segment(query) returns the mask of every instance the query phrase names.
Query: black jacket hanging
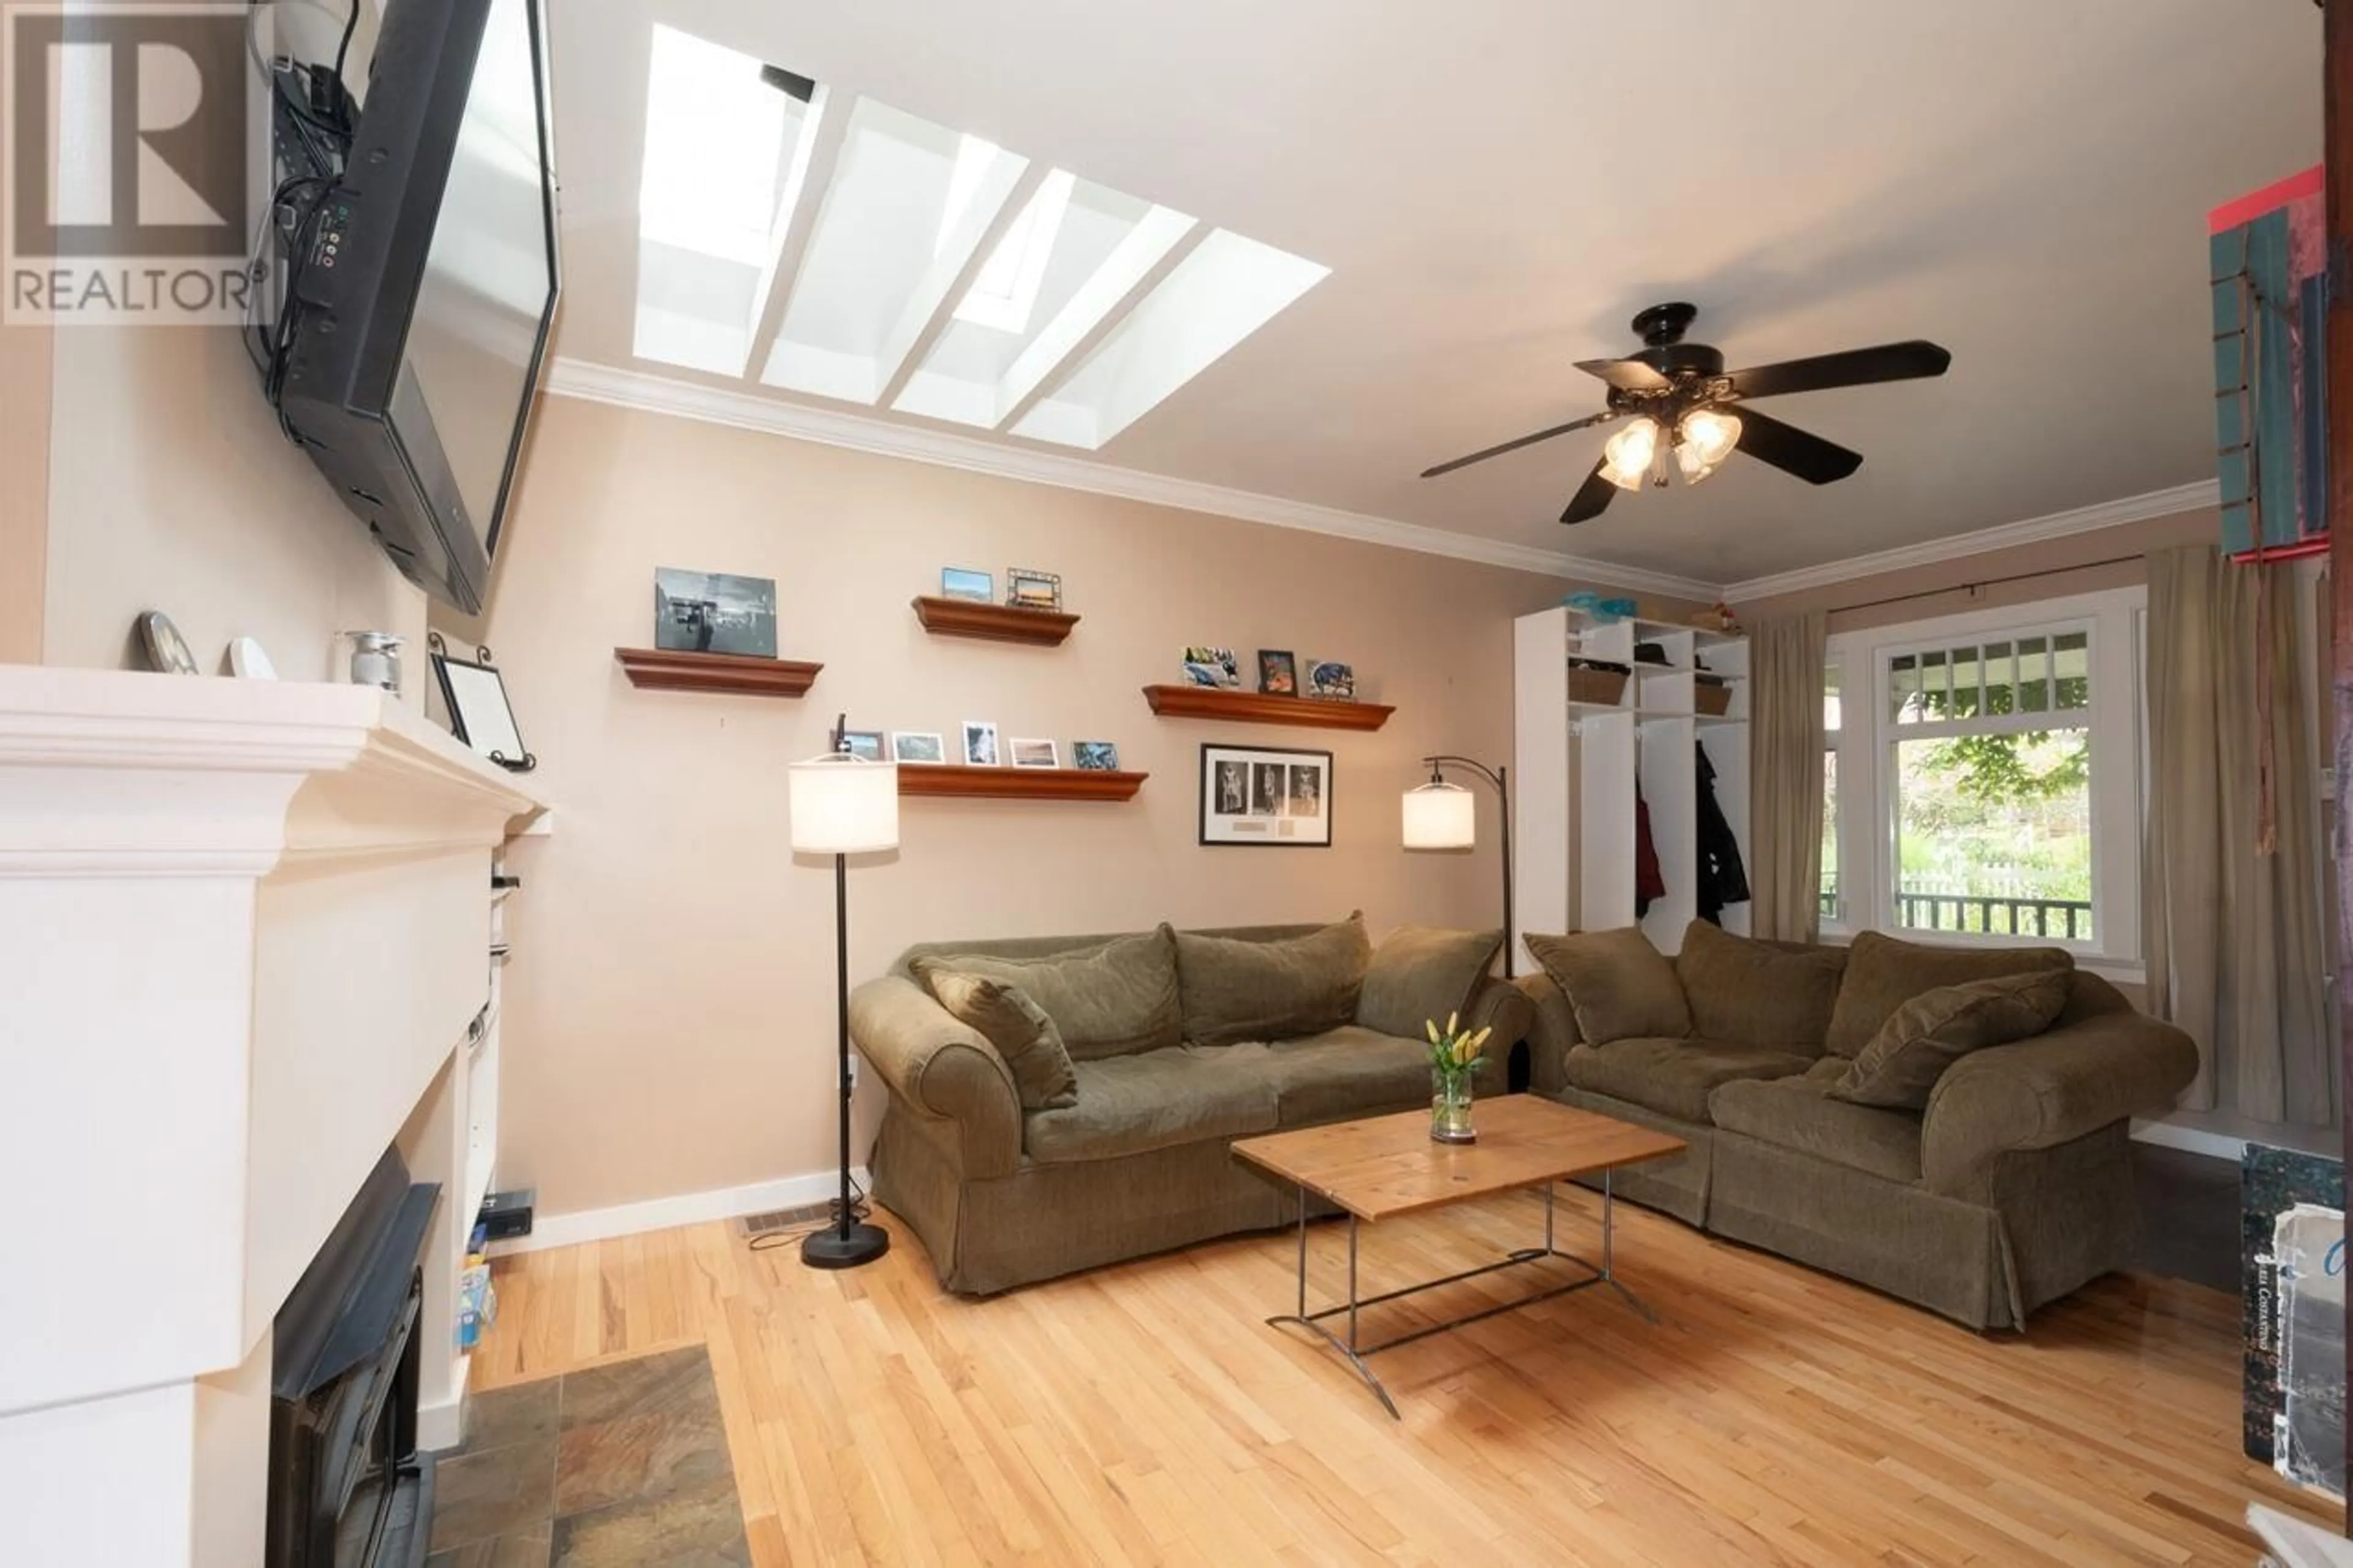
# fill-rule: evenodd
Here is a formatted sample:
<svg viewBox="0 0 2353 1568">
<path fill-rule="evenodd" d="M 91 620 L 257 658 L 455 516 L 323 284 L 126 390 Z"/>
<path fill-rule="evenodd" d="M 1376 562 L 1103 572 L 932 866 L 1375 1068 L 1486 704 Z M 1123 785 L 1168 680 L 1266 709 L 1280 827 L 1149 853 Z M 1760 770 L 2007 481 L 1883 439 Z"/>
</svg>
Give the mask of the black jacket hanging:
<svg viewBox="0 0 2353 1568">
<path fill-rule="evenodd" d="M 1716 799 L 1715 789 L 1715 772 L 1704 745 L 1695 743 L 1696 845 L 1698 852 L 1696 906 L 1699 917 L 1720 925 L 1720 914 L 1726 905 L 1749 901 L 1751 897 L 1737 840 Z"/>
</svg>

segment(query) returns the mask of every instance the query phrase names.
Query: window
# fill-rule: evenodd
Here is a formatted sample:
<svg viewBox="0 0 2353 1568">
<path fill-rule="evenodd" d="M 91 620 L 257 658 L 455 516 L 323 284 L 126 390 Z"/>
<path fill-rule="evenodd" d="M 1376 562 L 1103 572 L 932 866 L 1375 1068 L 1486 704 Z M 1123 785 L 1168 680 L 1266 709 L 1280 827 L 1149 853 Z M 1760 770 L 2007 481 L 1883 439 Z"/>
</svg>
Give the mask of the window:
<svg viewBox="0 0 2353 1568">
<path fill-rule="evenodd" d="M 2138 687 L 2141 590 L 2132 589 L 1836 637 L 1826 688 L 1824 918 L 1831 922 L 1948 941 L 2061 942 L 2095 958 L 2137 959 L 2140 768 Z"/>
</svg>

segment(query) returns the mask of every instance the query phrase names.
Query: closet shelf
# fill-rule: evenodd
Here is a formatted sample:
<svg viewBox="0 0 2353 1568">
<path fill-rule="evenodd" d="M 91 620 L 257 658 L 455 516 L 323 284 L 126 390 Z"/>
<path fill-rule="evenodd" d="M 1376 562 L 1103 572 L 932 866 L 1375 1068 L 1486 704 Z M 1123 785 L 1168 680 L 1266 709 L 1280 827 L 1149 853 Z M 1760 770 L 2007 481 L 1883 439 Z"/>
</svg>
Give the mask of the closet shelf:
<svg viewBox="0 0 2353 1568">
<path fill-rule="evenodd" d="M 1190 685 L 1148 685 L 1142 689 L 1153 713 L 1163 718 L 1185 718 L 1370 731 L 1379 730 L 1396 710 L 1391 706 L 1360 701 L 1303 698 Z"/>
<path fill-rule="evenodd" d="M 749 656 L 617 647 L 613 654 L 634 687 L 648 689 L 705 691 L 791 699 L 801 698 L 810 689 L 822 668 L 821 664 Z"/>
<path fill-rule="evenodd" d="M 1082 618 L 1077 614 L 932 596 L 918 596 L 911 602 L 923 628 L 933 634 L 1039 646 L 1060 646 Z"/>
<path fill-rule="evenodd" d="M 1145 773 L 1111 770 L 1022 768 L 902 763 L 896 767 L 900 795 L 973 798 L 1082 801 L 1125 801 L 1133 798 L 1149 775 Z"/>
</svg>

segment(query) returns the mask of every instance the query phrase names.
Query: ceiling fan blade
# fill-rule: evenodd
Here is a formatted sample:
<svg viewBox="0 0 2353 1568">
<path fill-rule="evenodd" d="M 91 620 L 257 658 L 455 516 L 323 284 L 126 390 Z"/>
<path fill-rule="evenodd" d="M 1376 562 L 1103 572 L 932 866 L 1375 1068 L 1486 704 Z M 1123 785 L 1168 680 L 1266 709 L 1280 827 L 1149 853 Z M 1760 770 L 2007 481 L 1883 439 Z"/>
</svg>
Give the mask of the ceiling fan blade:
<svg viewBox="0 0 2353 1568">
<path fill-rule="evenodd" d="M 1757 398 L 1841 387 L 1944 375 L 1952 360 L 1949 352 L 1930 342 L 1913 340 L 1775 363 L 1731 373 L 1728 377 L 1735 394 L 1743 398 Z"/>
<path fill-rule="evenodd" d="M 1636 359 L 1576 361 L 1576 367 L 1603 380 L 1615 388 L 1624 391 L 1656 391 L 1665 389 L 1670 384 L 1666 377 L 1648 364 Z"/>
<path fill-rule="evenodd" d="M 1861 455 L 1744 405 L 1736 411 L 1742 426 L 1736 448 L 1816 486 L 1850 477 L 1862 463 Z"/>
<path fill-rule="evenodd" d="M 1603 477 L 1601 463 L 1597 465 L 1559 517 L 1560 523 L 1572 525 L 1599 516 L 1605 510 L 1620 488 Z"/>
<path fill-rule="evenodd" d="M 1438 477 L 1472 464 L 1574 431 L 1609 422 L 1621 416 L 1620 411 L 1610 410 L 1535 432 L 1439 465 L 1423 471 L 1419 477 L 1425 479 Z"/>
</svg>

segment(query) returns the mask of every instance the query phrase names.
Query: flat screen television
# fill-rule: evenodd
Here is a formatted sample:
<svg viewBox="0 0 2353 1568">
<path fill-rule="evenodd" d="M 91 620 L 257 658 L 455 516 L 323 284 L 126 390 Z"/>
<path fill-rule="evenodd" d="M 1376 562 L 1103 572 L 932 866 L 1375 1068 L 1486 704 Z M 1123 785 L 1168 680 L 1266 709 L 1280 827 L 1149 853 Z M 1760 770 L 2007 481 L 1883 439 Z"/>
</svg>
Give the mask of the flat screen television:
<svg viewBox="0 0 2353 1568">
<path fill-rule="evenodd" d="M 472 615 L 482 610 L 561 282 L 540 0 L 399 0 L 388 5 L 347 150 L 292 95 L 281 93 L 277 115 L 284 289 L 275 395 L 283 424 L 404 574 L 433 596 Z"/>
</svg>

